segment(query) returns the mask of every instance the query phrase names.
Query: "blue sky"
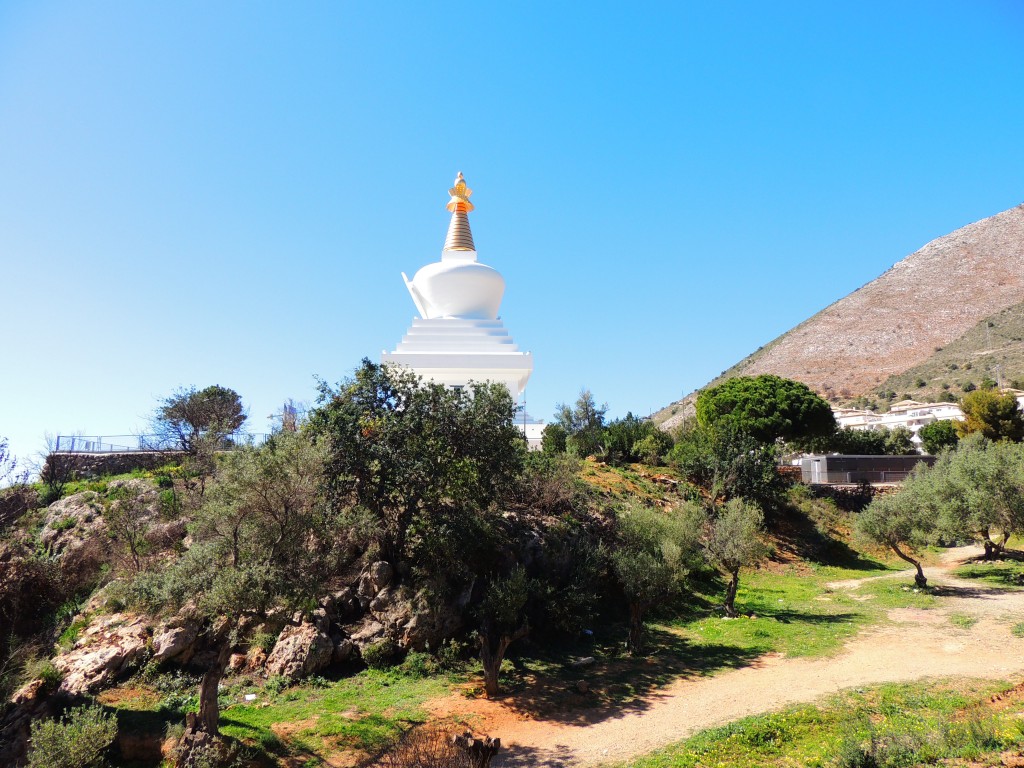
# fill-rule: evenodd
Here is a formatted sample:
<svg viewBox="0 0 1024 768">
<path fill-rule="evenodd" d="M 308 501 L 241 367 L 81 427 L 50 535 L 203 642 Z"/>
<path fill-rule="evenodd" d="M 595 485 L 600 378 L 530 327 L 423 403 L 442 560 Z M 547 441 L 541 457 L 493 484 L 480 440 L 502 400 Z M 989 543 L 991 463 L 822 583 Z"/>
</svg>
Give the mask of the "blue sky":
<svg viewBox="0 0 1024 768">
<path fill-rule="evenodd" d="M 0 329 L 0 431 L 22 457 L 41 449 L 43 432 L 108 434 L 138 432 L 160 399 L 182 386 L 220 384 L 241 392 L 256 432 L 285 398 L 312 400 L 315 374 L 335 382 L 400 339 L 415 311 L 399 276 L 438 258 L 447 225 L 446 190 L 459 169 L 475 191 L 472 221 L 480 259 L 502 271 L 508 284 L 501 314 L 514 338 L 536 358 L 526 406 L 541 418 L 586 385 L 617 414 L 647 414 L 701 385 L 746 354 L 877 275 L 934 237 L 1024 201 L 1024 5 L 1017 2 L 535 3 L 79 3 L 0 1 Z"/>
</svg>

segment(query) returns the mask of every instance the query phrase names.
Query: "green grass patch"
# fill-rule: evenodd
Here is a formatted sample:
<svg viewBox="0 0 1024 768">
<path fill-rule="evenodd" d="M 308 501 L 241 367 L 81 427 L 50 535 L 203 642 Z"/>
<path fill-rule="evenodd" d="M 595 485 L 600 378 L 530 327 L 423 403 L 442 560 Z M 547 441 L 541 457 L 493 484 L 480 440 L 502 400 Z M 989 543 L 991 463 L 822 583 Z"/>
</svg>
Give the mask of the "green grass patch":
<svg viewBox="0 0 1024 768">
<path fill-rule="evenodd" d="M 986 562 L 976 562 L 961 566 L 954 571 L 954 575 L 966 579 L 975 579 L 994 586 L 1014 588 L 1024 587 L 1024 561 L 1009 561 Z"/>
<path fill-rule="evenodd" d="M 911 573 L 865 582 L 854 588 L 828 588 L 830 582 L 858 580 L 891 572 L 888 566 L 878 563 L 875 570 L 817 567 L 808 572 L 794 570 L 784 573 L 758 571 L 742 573 L 737 603 L 741 618 L 727 620 L 716 610 L 671 623 L 671 627 L 696 646 L 713 647 L 725 646 L 758 653 L 779 652 L 791 656 L 819 656 L 837 651 L 848 638 L 865 626 L 883 620 L 887 610 L 898 607 L 930 608 L 937 604 L 937 599 L 927 591 L 917 590 L 912 586 Z M 719 593 L 704 595 L 709 603 L 721 602 Z"/>
<path fill-rule="evenodd" d="M 961 629 L 968 630 L 978 622 L 978 618 L 964 614 L 954 614 L 950 616 L 950 622 L 955 626 Z"/>
<path fill-rule="evenodd" d="M 315 685 L 294 686 L 274 694 L 253 688 L 243 688 L 232 692 L 239 700 L 247 693 L 256 693 L 257 699 L 251 703 L 230 703 L 222 713 L 222 730 L 229 735 L 259 745 L 278 738 L 273 728 L 274 724 L 284 724 L 291 731 L 287 739 L 290 748 L 296 748 L 322 758 L 329 752 L 341 748 L 372 750 L 392 740 L 412 724 L 421 722 L 426 718 L 421 706 L 427 699 L 442 695 L 448 691 L 448 681 L 441 678 L 413 678 L 389 671 L 367 670 L 357 675 L 332 682 L 317 681 Z"/>
<path fill-rule="evenodd" d="M 222 731 L 255 749 L 280 756 L 297 756 L 317 764 L 331 754 L 344 749 L 372 751 L 390 742 L 414 724 L 427 719 L 421 705 L 429 699 L 446 694 L 450 688 L 447 677 L 415 678 L 392 671 L 367 671 L 332 682 L 319 677 L 290 687 L 243 677 L 227 679 L 220 696 Z M 184 674 L 164 674 L 147 684 L 139 680 L 104 693 L 102 703 L 116 711 L 120 722 L 126 727 L 139 732 L 161 733 L 168 726 L 183 721 L 185 712 L 197 709 L 198 679 Z M 248 693 L 257 697 L 249 703 L 244 700 Z"/>
<path fill-rule="evenodd" d="M 703 731 L 684 741 L 627 764 L 631 768 L 757 768 L 763 766 L 805 766 L 809 768 L 871 766 L 886 768 L 932 764 L 943 759 L 975 759 L 1019 744 L 1022 734 L 1019 714 L 1024 707 L 1019 700 L 996 712 L 984 706 L 993 693 L 1009 691 L 1010 685 L 985 683 L 931 683 L 893 684 L 839 694 L 818 704 L 793 707 L 777 712 L 743 719 L 725 726 Z"/>
</svg>

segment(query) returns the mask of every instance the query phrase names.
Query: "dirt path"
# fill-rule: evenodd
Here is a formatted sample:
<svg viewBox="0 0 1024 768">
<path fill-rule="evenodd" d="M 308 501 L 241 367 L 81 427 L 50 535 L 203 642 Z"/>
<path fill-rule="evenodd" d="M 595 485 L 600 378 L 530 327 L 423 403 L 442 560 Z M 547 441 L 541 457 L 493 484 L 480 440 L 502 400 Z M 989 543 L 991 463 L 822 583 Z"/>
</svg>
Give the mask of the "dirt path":
<svg viewBox="0 0 1024 768">
<path fill-rule="evenodd" d="M 1024 620 L 1024 591 L 1005 591 L 954 578 L 945 573 L 958 561 L 946 557 L 941 565 L 925 569 L 930 583 L 947 586 L 948 592 L 936 610 L 898 609 L 889 612 L 891 624 L 866 631 L 851 639 L 836 656 L 812 659 L 789 659 L 776 655 L 765 655 L 749 666 L 707 678 L 678 681 L 648 698 L 640 707 L 593 714 L 588 722 L 571 724 L 528 718 L 498 703 L 455 696 L 437 702 L 437 713 L 467 716 L 477 731 L 499 736 L 506 747 L 493 764 L 496 768 L 564 768 L 627 760 L 681 739 L 697 731 L 791 704 L 810 701 L 845 688 L 895 681 L 907 681 L 935 676 L 962 676 L 978 678 L 1007 678 L 1024 672 L 1024 639 L 1012 636 L 1011 625 Z M 952 614 L 965 614 L 978 620 L 970 629 L 959 629 L 949 620 Z M 973 555 L 970 549 L 946 553 L 960 559 Z M 841 582 L 832 587 L 855 590 L 858 582 Z M 900 574 L 910 582 L 910 571 Z"/>
</svg>

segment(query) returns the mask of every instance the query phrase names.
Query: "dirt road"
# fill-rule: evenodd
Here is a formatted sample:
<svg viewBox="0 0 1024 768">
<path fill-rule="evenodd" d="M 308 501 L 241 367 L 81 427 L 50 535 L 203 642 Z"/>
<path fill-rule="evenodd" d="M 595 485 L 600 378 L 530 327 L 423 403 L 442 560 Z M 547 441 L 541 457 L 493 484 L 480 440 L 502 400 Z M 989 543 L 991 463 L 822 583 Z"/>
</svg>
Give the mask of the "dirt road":
<svg viewBox="0 0 1024 768">
<path fill-rule="evenodd" d="M 795 703 L 811 701 L 844 688 L 941 676 L 1005 678 L 1024 673 L 1024 639 L 1012 636 L 1011 625 L 1024 620 L 1024 591 L 1001 590 L 950 577 L 947 570 L 959 559 L 974 553 L 964 548 L 947 554 L 944 564 L 925 570 L 931 584 L 947 586 L 949 593 L 934 610 L 897 609 L 890 612 L 891 624 L 865 631 L 849 641 L 839 653 L 828 658 L 789 659 L 774 655 L 763 656 L 747 667 L 710 677 L 676 682 L 648 698 L 643 705 L 620 712 L 595 713 L 589 722 L 569 724 L 523 717 L 498 702 L 445 700 L 438 711 L 475 715 L 476 730 L 500 736 L 506 748 L 492 764 L 497 768 L 564 768 L 620 761 L 639 756 L 700 730 Z M 978 619 L 968 630 L 956 627 L 949 619 L 955 613 Z M 856 590 L 859 582 L 839 582 L 833 588 Z M 911 582 L 910 571 L 898 576 Z"/>
</svg>

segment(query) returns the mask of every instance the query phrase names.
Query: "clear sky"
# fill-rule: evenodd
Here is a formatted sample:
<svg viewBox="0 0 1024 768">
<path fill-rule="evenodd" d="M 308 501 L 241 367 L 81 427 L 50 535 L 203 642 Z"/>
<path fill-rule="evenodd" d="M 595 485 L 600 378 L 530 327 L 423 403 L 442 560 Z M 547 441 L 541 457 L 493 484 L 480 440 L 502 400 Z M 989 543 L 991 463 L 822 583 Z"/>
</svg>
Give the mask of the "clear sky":
<svg viewBox="0 0 1024 768">
<path fill-rule="evenodd" d="M 16 2 L 0 4 L 0 431 L 22 457 L 41 449 L 43 432 L 109 434 L 138 432 L 160 399 L 181 386 L 222 384 L 242 394 L 257 432 L 285 398 L 314 399 L 314 374 L 335 382 L 400 340 L 415 312 L 400 277 L 439 257 L 448 221 L 446 189 L 459 169 L 475 191 L 472 223 L 480 260 L 502 271 L 508 283 L 501 315 L 517 343 L 536 357 L 526 406 L 543 419 L 586 385 L 617 414 L 650 412 L 681 396 L 935 237 L 1024 201 L 1024 4 L 1016 1 L 549 3 Z"/>
</svg>

